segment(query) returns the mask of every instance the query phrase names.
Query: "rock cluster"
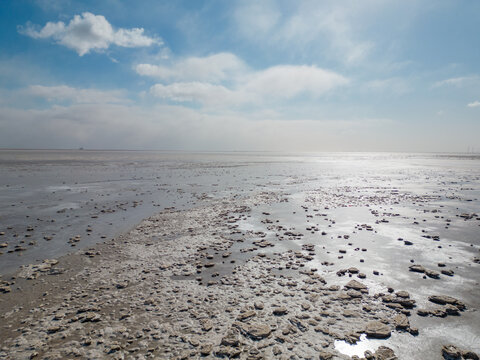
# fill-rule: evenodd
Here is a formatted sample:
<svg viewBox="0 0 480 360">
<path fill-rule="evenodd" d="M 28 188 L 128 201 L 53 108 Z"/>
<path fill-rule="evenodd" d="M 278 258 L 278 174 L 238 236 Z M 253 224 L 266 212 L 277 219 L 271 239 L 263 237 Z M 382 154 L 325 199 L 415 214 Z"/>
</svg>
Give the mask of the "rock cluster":
<svg viewBox="0 0 480 360">
<path fill-rule="evenodd" d="M 368 254 L 366 247 L 354 245 L 354 237 L 343 233 L 334 238 L 341 243 L 331 254 L 321 246 L 332 232 L 321 231 L 321 225 L 308 224 L 305 230 L 321 239 L 317 244 L 301 243 L 305 231 L 277 223 L 273 216 L 274 211 L 262 211 L 262 229 L 243 230 L 240 225 L 251 213 L 253 208 L 284 199 L 278 194 L 262 194 L 233 201 L 212 201 L 204 206 L 184 211 L 168 209 L 144 221 L 126 235 L 80 252 L 61 262 L 66 271 L 58 268 L 56 259 L 23 268 L 18 276 L 31 280 L 33 296 L 11 306 L 2 317 L 0 358 L 134 358 L 138 359 L 157 358 L 181 359 L 207 357 L 254 359 L 289 359 L 300 358 L 343 359 L 347 358 L 335 350 L 335 340 L 343 340 L 354 345 L 364 333 L 370 338 L 394 340 L 397 333 L 406 338 L 420 334 L 411 313 L 421 299 L 406 291 L 389 288 L 373 295 L 375 280 L 366 279 L 364 264 L 349 267 L 333 264 L 352 254 Z M 466 310 L 466 305 L 456 298 L 433 294 L 427 300 L 437 308 L 417 310 L 418 315 L 444 316 L 457 315 Z M 391 360 L 398 358 L 390 347 L 380 346 L 375 353 L 365 352 L 364 359 Z M 443 349 L 443 357 L 471 358 L 473 353 L 463 352 L 452 346 Z M 359 225 L 354 229 L 373 233 L 388 219 L 378 219 L 375 228 L 367 224 Z M 410 271 L 423 273 L 432 279 L 440 276 L 420 265 L 411 265 Z M 6 297 L 21 293 L 12 288 L 12 283 L 3 281 L 0 288 Z M 277 251 L 280 242 L 298 244 L 292 249 Z M 319 253 L 331 255 L 328 261 L 312 262 Z M 303 206 L 309 220 L 315 216 L 328 217 L 317 209 L 317 215 L 308 214 L 309 207 Z M 77 263 L 69 267 L 69 259 Z M 40 276 L 54 273 L 56 277 Z M 324 219 L 333 225 L 333 219 Z"/>
</svg>

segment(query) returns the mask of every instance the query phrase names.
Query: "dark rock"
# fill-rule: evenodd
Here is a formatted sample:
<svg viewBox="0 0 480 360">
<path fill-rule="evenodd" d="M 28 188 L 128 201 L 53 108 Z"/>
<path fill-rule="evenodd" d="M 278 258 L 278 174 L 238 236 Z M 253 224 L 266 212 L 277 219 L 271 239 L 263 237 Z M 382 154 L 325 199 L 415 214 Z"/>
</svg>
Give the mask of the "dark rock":
<svg viewBox="0 0 480 360">
<path fill-rule="evenodd" d="M 240 330 L 243 335 L 250 338 L 254 340 L 260 340 L 269 336 L 271 332 L 271 328 L 267 325 L 258 323 L 254 324 L 234 323 L 233 326 L 236 326 Z"/>
<path fill-rule="evenodd" d="M 399 314 L 395 316 L 393 320 L 396 328 L 397 329 L 405 330 L 409 328 L 410 326 L 408 318 L 403 314 Z"/>
<path fill-rule="evenodd" d="M 236 358 L 241 354 L 241 350 L 240 349 L 227 346 L 219 346 L 214 352 L 214 353 L 217 357 L 224 358 Z M 189 357 L 184 357 L 181 359 L 185 359 Z"/>
<path fill-rule="evenodd" d="M 395 302 L 401 305 L 405 308 L 410 309 L 414 307 L 416 302 L 412 299 L 396 299 Z"/>
<path fill-rule="evenodd" d="M 380 346 L 375 353 L 375 359 L 378 360 L 398 360 L 398 359 L 393 350 L 385 346 Z"/>
<path fill-rule="evenodd" d="M 50 334 L 55 333 L 61 330 L 62 329 L 61 326 L 55 325 L 53 326 L 52 326 L 48 328 L 47 329 L 47 333 L 49 333 Z"/>
<path fill-rule="evenodd" d="M 319 359 L 322 360 L 329 360 L 333 359 L 334 355 L 331 353 L 324 350 L 320 350 L 319 355 Z"/>
<path fill-rule="evenodd" d="M 10 286 L 6 285 L 4 286 L 0 286 L 0 293 L 7 293 L 11 292 L 11 290 Z"/>
<path fill-rule="evenodd" d="M 425 273 L 426 270 L 423 266 L 419 265 L 411 265 L 409 268 L 410 271 L 414 272 Z"/>
<path fill-rule="evenodd" d="M 337 276 L 344 276 L 347 272 L 349 270 L 345 269 L 341 269 L 336 272 Z"/>
<path fill-rule="evenodd" d="M 362 294 L 361 292 L 356 290 L 351 289 L 347 291 L 347 295 L 351 298 L 362 298 Z"/>
<path fill-rule="evenodd" d="M 396 296 L 402 298 L 410 298 L 410 294 L 406 291 L 399 291 L 395 293 Z"/>
<path fill-rule="evenodd" d="M 446 305 L 445 306 L 445 310 L 447 314 L 448 315 L 452 315 L 456 316 L 460 315 L 459 310 L 456 306 L 448 304 Z"/>
<path fill-rule="evenodd" d="M 209 355 L 212 351 L 213 347 L 212 344 L 207 344 L 209 343 L 202 345 L 199 350 L 201 355 L 204 356 L 205 356 Z"/>
<path fill-rule="evenodd" d="M 288 309 L 285 307 L 276 307 L 278 308 L 274 308 L 273 313 L 273 314 L 277 316 L 281 316 L 286 314 L 288 313 Z"/>
<path fill-rule="evenodd" d="M 459 310 L 464 310 L 466 307 L 464 303 L 457 299 L 449 296 L 441 295 L 433 295 L 428 298 L 428 300 L 434 303 L 442 305 L 449 304 L 456 306 Z"/>
<path fill-rule="evenodd" d="M 291 324 L 297 327 L 300 331 L 305 332 L 308 330 L 308 326 L 306 324 L 299 320 L 295 318 L 290 318 L 289 320 Z"/>
<path fill-rule="evenodd" d="M 350 289 L 358 290 L 358 291 L 362 290 L 366 290 L 367 288 L 367 286 L 355 280 L 350 280 L 345 286 L 345 288 Z"/>
<path fill-rule="evenodd" d="M 365 333 L 366 333 L 368 337 L 381 339 L 390 337 L 391 333 L 391 330 L 389 326 L 379 321 L 374 321 L 367 323 L 367 324 L 365 328 Z"/>
<path fill-rule="evenodd" d="M 200 322 L 202 330 L 206 332 L 210 331 L 213 327 L 213 326 L 212 322 L 208 319 L 201 319 Z"/>
<path fill-rule="evenodd" d="M 264 304 L 262 302 L 258 301 L 254 303 L 254 305 L 255 309 L 259 310 L 263 310 L 264 308 Z"/>
<path fill-rule="evenodd" d="M 250 318 L 255 316 L 256 314 L 256 312 L 252 310 L 249 310 L 242 313 L 237 316 L 237 320 L 242 321 L 243 321 Z"/>
<path fill-rule="evenodd" d="M 464 359 L 475 360 L 479 360 L 479 356 L 475 353 L 471 351 L 462 351 L 462 355 Z"/>
<path fill-rule="evenodd" d="M 454 271 L 449 269 L 443 269 L 445 270 L 441 270 L 441 273 L 448 276 L 452 276 L 454 275 Z"/>
<path fill-rule="evenodd" d="M 440 273 L 437 272 L 437 271 L 426 269 L 425 272 L 426 275 L 431 278 L 435 279 L 439 279 L 440 277 Z"/>
<path fill-rule="evenodd" d="M 386 303 L 389 303 L 394 301 L 395 299 L 393 295 L 388 294 L 383 296 L 382 297 L 382 301 Z"/>
<path fill-rule="evenodd" d="M 447 316 L 447 313 L 445 309 L 440 308 L 436 308 L 436 309 L 431 310 L 430 309 L 429 314 L 436 317 L 442 317 L 442 318 Z"/>
<path fill-rule="evenodd" d="M 418 328 L 414 327 L 410 327 L 409 330 L 408 330 L 411 335 L 415 336 L 419 334 L 419 332 Z"/>
<path fill-rule="evenodd" d="M 426 316 L 430 315 L 430 311 L 426 309 L 418 309 L 417 312 L 418 315 L 421 316 Z"/>
<path fill-rule="evenodd" d="M 238 333 L 234 332 L 229 332 L 223 337 L 221 341 L 221 345 L 226 346 L 233 347 L 237 347 L 239 344 L 239 340 Z"/>
<path fill-rule="evenodd" d="M 444 345 L 442 348 L 442 354 L 445 360 L 460 360 L 462 359 L 462 355 L 460 350 L 456 347 L 453 345 Z"/>
</svg>

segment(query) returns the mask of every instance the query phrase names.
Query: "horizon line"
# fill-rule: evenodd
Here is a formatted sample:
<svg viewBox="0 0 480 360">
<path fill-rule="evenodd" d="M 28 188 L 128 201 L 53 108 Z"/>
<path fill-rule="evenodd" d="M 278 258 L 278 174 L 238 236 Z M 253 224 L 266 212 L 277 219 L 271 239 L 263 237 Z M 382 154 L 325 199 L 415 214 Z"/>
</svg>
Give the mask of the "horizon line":
<svg viewBox="0 0 480 360">
<path fill-rule="evenodd" d="M 388 153 L 411 154 L 451 154 L 474 155 L 480 155 L 480 152 L 473 152 L 465 151 L 467 152 L 451 151 L 410 151 L 388 150 L 308 150 L 298 151 L 292 150 L 288 151 L 282 150 L 183 150 L 175 149 L 177 150 L 167 149 L 126 149 L 114 148 L 110 149 L 80 148 L 6 148 L 0 147 L 0 151 L 67 151 L 90 152 L 96 151 L 115 152 L 119 152 L 123 151 L 130 152 L 150 152 L 195 153 L 279 153 L 296 154 L 301 153 L 305 154 L 310 153 Z"/>
</svg>

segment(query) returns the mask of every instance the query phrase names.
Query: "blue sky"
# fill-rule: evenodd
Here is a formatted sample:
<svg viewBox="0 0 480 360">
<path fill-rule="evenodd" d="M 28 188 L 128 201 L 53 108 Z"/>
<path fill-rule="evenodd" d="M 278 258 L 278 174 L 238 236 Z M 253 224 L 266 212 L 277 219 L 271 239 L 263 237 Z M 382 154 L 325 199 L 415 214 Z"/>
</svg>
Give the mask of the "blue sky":
<svg viewBox="0 0 480 360">
<path fill-rule="evenodd" d="M 4 0 L 0 5 L 0 148 L 71 148 L 193 150 L 351 151 L 426 151 L 463 152 L 473 148 L 480 152 L 480 2 L 448 0 L 401 1 L 379 0 L 349 1 L 132 1 Z"/>
</svg>

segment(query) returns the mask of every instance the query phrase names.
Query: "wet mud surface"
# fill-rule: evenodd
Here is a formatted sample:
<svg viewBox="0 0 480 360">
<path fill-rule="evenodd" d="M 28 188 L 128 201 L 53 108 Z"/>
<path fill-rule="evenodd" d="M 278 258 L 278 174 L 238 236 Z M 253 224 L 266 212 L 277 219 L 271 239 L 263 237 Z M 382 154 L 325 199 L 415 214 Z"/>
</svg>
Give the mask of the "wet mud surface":
<svg viewBox="0 0 480 360">
<path fill-rule="evenodd" d="M 104 239 L 92 230 L 92 242 L 85 247 L 78 240 L 76 253 L 38 261 L 2 278 L 0 358 L 10 359 L 117 358 L 142 358 L 343 359 L 353 358 L 402 359 L 474 358 L 480 351 L 479 283 L 480 279 L 480 205 L 480 159 L 469 157 L 402 155 L 344 155 L 305 157 L 240 158 L 230 155 L 203 162 L 175 163 L 176 169 L 186 168 L 192 178 L 206 172 L 204 191 L 184 192 L 185 206 L 166 206 L 121 235 Z M 9 237 L 11 229 L 2 229 L 1 242 Z M 151 189 L 150 198 L 162 191 Z M 16 254 L 5 252 L 0 259 Z"/>
</svg>

